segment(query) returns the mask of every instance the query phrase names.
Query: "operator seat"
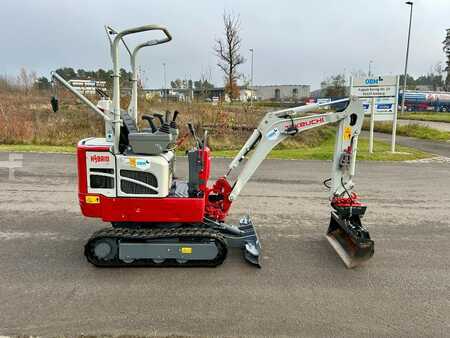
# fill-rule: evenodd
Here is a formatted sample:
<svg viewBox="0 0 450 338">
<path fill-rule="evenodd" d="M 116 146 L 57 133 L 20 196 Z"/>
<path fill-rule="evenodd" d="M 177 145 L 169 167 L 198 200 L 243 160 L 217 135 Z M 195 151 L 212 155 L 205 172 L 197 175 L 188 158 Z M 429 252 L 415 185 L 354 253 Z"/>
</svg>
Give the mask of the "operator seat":
<svg viewBox="0 0 450 338">
<path fill-rule="evenodd" d="M 129 140 L 129 134 L 138 132 L 138 129 L 136 124 L 133 118 L 126 111 L 122 110 L 121 113 L 121 118 L 123 122 L 123 125 L 122 125 L 120 130 L 119 149 L 120 152 L 123 153 L 128 149 L 130 145 Z"/>
<path fill-rule="evenodd" d="M 136 154 L 149 155 L 157 155 L 168 151 L 174 140 L 169 125 L 162 125 L 157 131 L 153 132 L 147 128 L 142 131 L 138 130 L 136 123 L 132 117 L 125 111 L 121 111 L 121 117 L 123 121 L 121 128 L 119 146 L 119 150 L 121 153 L 128 152 Z"/>
</svg>

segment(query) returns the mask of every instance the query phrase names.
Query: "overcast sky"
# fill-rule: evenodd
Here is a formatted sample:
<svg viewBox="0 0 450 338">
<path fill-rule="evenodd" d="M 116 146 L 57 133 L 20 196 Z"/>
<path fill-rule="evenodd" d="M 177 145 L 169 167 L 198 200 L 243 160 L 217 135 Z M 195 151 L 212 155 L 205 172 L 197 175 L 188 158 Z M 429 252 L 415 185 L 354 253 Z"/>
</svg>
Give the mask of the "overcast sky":
<svg viewBox="0 0 450 338">
<path fill-rule="evenodd" d="M 64 66 L 88 69 L 111 68 L 108 45 L 102 25 L 109 24 L 119 29 L 148 24 L 165 25 L 173 35 L 173 42 L 141 51 L 140 60 L 143 68 L 146 72 L 146 87 L 160 87 L 163 83 L 163 61 L 167 64 L 167 80 L 178 78 L 198 79 L 202 72 L 207 74 L 211 71 L 212 80 L 218 85 L 223 84 L 223 77 L 216 65 L 217 61 L 212 49 L 215 38 L 222 36 L 223 28 L 221 16 L 225 10 L 240 15 L 241 22 L 242 52 L 247 61 L 239 70 L 250 77 L 250 57 L 249 48 L 254 48 L 254 84 L 311 84 L 313 89 L 318 87 L 322 79 L 333 74 L 360 70 L 367 71 L 369 60 L 373 60 L 373 69 L 376 74 L 395 74 L 403 72 L 409 15 L 409 7 L 399 0 L 311 0 L 307 1 L 267 0 L 244 1 L 240 0 L 126 0 L 2 0 L 0 10 L 0 26 L 3 31 L 0 37 L 0 72 L 14 77 L 22 66 L 35 71 L 40 75 L 48 75 L 50 70 Z M 445 60 L 441 43 L 444 39 L 445 29 L 450 28 L 450 0 L 416 0 L 414 6 L 409 72 L 415 75 L 427 73 L 432 65 Z M 147 40 L 152 34 L 136 39 L 129 39 L 130 43 Z M 128 61 L 123 53 L 122 64 L 129 68 Z"/>
</svg>

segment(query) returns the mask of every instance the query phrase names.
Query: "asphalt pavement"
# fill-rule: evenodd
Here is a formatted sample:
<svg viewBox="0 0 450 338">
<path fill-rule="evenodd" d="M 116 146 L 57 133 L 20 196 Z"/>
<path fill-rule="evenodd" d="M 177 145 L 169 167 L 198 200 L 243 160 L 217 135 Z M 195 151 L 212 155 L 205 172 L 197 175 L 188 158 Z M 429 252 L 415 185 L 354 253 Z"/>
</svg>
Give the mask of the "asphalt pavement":
<svg viewBox="0 0 450 338">
<path fill-rule="evenodd" d="M 355 180 L 357 190 L 369 205 L 364 221 L 375 241 L 375 255 L 367 264 L 352 270 L 347 270 L 323 237 L 330 219 L 327 192 L 320 182 L 330 175 L 330 161 L 312 161 L 266 160 L 232 207 L 229 221 L 237 221 L 242 214 L 251 214 L 262 241 L 263 250 L 262 269 L 255 268 L 244 261 L 240 252 L 232 252 L 224 264 L 216 268 L 142 268 L 98 269 L 89 264 L 83 256 L 83 247 L 92 232 L 105 226 L 100 220 L 81 217 L 77 202 L 75 156 L 52 154 L 24 154 L 23 167 L 15 170 L 15 179 L 9 180 L 8 169 L 0 168 L 0 335 L 122 335 L 276 336 L 359 337 L 364 336 L 403 337 L 448 336 L 450 331 L 450 164 L 434 160 L 413 162 L 360 162 Z M 229 160 L 213 159 L 213 177 L 223 174 Z M 186 159 L 177 160 L 178 175 L 186 175 Z M 8 154 L 0 152 L 0 162 L 8 159 Z"/>
</svg>

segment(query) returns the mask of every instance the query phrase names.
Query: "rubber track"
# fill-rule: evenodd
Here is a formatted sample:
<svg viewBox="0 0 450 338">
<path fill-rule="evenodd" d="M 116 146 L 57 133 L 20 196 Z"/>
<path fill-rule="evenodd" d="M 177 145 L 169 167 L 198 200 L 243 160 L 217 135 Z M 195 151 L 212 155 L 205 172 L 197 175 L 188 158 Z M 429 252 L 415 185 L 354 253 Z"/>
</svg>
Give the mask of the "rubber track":
<svg viewBox="0 0 450 338">
<path fill-rule="evenodd" d="M 214 267 L 222 264 L 226 257 L 227 253 L 227 245 L 222 235 L 218 232 L 209 228 L 195 227 L 184 227 L 163 229 L 159 228 L 136 229 L 126 228 L 114 228 L 108 227 L 95 232 L 88 241 L 85 246 L 85 255 L 89 262 L 98 267 L 127 267 L 144 266 L 165 267 L 169 266 L 190 267 Z M 144 259 L 136 260 L 130 263 L 125 263 L 119 259 L 119 249 L 116 250 L 116 256 L 107 260 L 98 259 L 94 253 L 94 243 L 98 240 L 106 238 L 116 240 L 117 245 L 119 240 L 138 243 L 149 242 L 153 240 L 162 240 L 174 239 L 174 241 L 205 242 L 203 241 L 213 239 L 218 249 L 218 255 L 212 260 L 194 260 L 183 263 L 179 263 L 173 259 L 167 259 L 162 263 L 156 263 L 151 259 Z"/>
</svg>

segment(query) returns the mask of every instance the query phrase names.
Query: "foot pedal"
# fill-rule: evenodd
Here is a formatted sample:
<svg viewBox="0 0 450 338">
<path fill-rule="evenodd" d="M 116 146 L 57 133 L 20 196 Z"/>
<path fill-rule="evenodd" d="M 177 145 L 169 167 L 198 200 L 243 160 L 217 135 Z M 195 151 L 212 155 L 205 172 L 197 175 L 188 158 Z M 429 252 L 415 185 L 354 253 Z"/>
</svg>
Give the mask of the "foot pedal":
<svg viewBox="0 0 450 338">
<path fill-rule="evenodd" d="M 345 264 L 347 268 L 353 268 L 363 263 L 371 258 L 374 253 L 374 241 L 370 239 L 370 235 L 366 229 L 362 227 L 359 216 L 354 216 L 347 219 L 341 219 L 338 214 L 332 212 L 330 223 L 326 236 L 328 241 Z"/>
</svg>

